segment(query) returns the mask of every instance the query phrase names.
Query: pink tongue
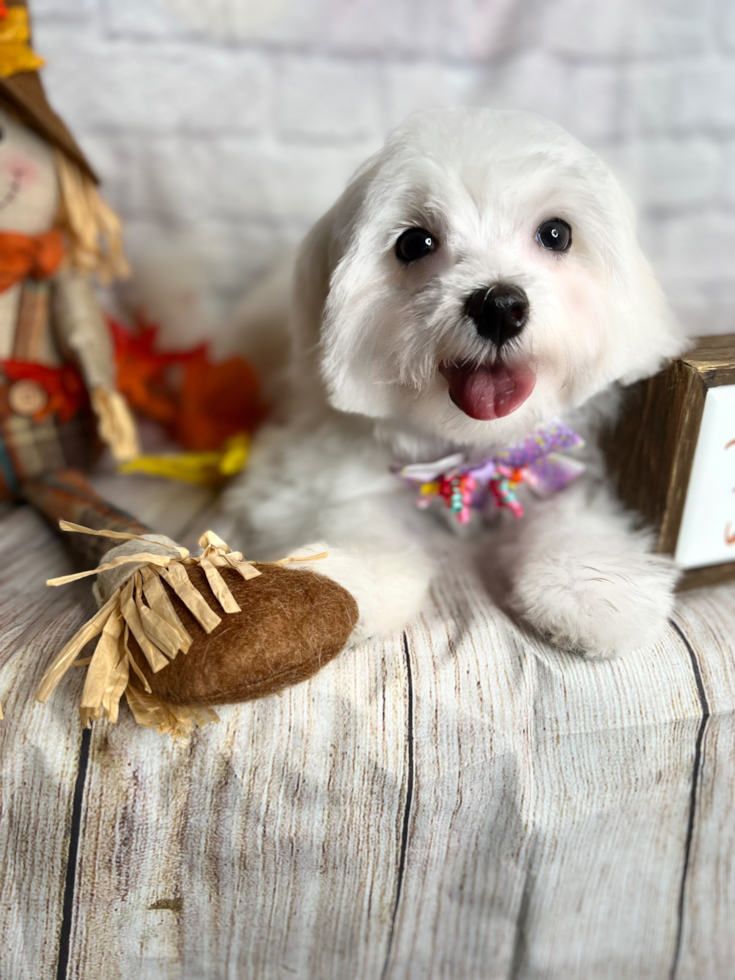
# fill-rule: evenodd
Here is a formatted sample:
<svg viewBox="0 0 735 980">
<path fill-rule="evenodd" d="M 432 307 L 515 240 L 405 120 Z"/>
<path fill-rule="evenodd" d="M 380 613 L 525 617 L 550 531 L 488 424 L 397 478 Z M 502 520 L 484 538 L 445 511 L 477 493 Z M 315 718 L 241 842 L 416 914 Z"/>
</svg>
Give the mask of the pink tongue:
<svg viewBox="0 0 735 980">
<path fill-rule="evenodd" d="M 458 407 L 471 418 L 479 420 L 492 420 L 509 415 L 524 403 L 534 390 L 536 377 L 528 368 L 513 368 L 501 362 L 474 367 L 441 364 L 440 371 L 448 381 L 451 395 Z"/>
</svg>

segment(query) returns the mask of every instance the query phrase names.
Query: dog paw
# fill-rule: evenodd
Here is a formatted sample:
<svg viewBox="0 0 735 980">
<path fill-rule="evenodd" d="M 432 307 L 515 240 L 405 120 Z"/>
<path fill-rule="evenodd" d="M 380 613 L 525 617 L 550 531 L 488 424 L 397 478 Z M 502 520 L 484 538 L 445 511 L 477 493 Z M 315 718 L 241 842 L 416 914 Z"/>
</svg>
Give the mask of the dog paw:
<svg viewBox="0 0 735 980">
<path fill-rule="evenodd" d="M 368 548 L 357 547 L 352 551 L 328 546 L 326 542 L 320 541 L 292 552 L 292 556 L 303 560 L 286 567 L 297 572 L 311 570 L 330 578 L 347 590 L 356 601 L 359 611 L 359 619 L 348 641 L 348 647 L 358 646 L 374 638 L 388 636 L 403 629 L 408 621 L 418 613 L 426 596 L 432 567 L 428 558 L 409 544 L 400 552 L 379 551 L 371 553 Z M 327 551 L 329 556 L 313 561 L 305 560 L 309 557 Z"/>
<path fill-rule="evenodd" d="M 673 606 L 673 590 L 678 574 L 671 560 L 664 556 L 626 551 L 617 555 L 581 554 L 557 554 L 553 560 L 537 561 L 526 566 L 514 583 L 513 605 L 526 621 L 559 646 L 592 658 L 612 658 L 650 645 L 660 637 Z"/>
</svg>

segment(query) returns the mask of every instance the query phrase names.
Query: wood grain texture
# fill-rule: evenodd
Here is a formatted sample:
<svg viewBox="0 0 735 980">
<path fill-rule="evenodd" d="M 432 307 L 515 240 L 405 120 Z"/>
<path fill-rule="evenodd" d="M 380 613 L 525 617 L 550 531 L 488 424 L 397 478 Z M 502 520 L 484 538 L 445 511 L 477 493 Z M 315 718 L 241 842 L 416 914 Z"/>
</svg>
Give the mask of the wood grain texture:
<svg viewBox="0 0 735 980">
<path fill-rule="evenodd" d="M 673 553 L 681 521 L 687 488 L 703 411 L 706 388 L 700 373 L 682 360 L 676 360 L 664 371 L 625 390 L 619 419 L 613 429 L 603 434 L 602 443 L 610 476 L 623 503 L 640 514 L 658 532 L 658 551 Z"/>
<path fill-rule="evenodd" d="M 722 334 L 720 335 L 707 335 L 698 338 L 694 349 L 683 355 L 681 359 L 701 373 L 708 376 L 707 384 L 730 384 L 735 383 L 735 334 Z"/>
<path fill-rule="evenodd" d="M 679 447 L 674 457 L 670 477 L 670 491 L 661 521 L 658 548 L 663 553 L 674 554 L 681 525 L 689 482 L 703 413 L 706 390 L 712 387 L 735 384 L 735 337 L 702 337 L 696 348 L 682 359 L 683 367 L 689 377 L 674 403 L 673 412 L 678 417 Z M 725 582 L 735 578 L 735 563 L 723 563 L 716 565 L 685 571 L 678 585 L 679 591 Z"/>
<path fill-rule="evenodd" d="M 0 934 L 13 940 L 0 943 L 0 977 L 21 980 L 55 976 L 65 923 L 63 905 L 66 886 L 73 799 L 78 772 L 82 734 L 76 708 L 83 677 L 72 672 L 64 678 L 48 705 L 36 704 L 33 694 L 49 662 L 95 608 L 88 582 L 51 590 L 45 586 L 46 578 L 75 570 L 61 540 L 30 507 L 4 506 L 0 518 L 0 619 L 3 629 L 0 641 L 0 697 L 6 717 L 0 724 L 0 866 L 5 870 L 0 881 Z M 162 507 L 160 488 L 154 481 L 128 481 L 113 477 L 99 477 L 104 492 L 112 487 L 118 502 L 164 523 L 169 532 L 177 533 L 211 498 L 211 492 L 176 488 L 168 507 Z"/>
<path fill-rule="evenodd" d="M 684 894 L 680 955 L 675 976 L 679 980 L 699 980 L 703 978 L 724 978 L 732 976 L 735 959 L 735 937 L 732 926 L 735 915 L 735 851 L 732 826 L 735 809 L 735 781 L 732 777 L 735 767 L 735 720 L 732 714 L 710 716 L 703 733 L 701 778 L 696 788 L 696 810 Z"/>
<path fill-rule="evenodd" d="M 686 570 L 677 584 L 677 592 L 684 592 L 717 585 L 735 579 L 735 562 L 726 562 L 721 564 Z"/>
<path fill-rule="evenodd" d="M 610 477 L 622 502 L 641 515 L 643 521 L 656 530 L 658 552 L 674 554 L 683 516 L 686 498 L 707 392 L 710 387 L 735 384 L 735 335 L 701 337 L 693 350 L 672 362 L 656 376 L 636 383 L 623 391 L 619 416 L 614 425 L 602 433 L 601 443 Z M 732 580 L 735 576 L 735 562 L 684 571 L 678 585 L 680 591 Z"/>
<path fill-rule="evenodd" d="M 70 914 L 63 913 L 68 827 L 81 740 L 69 676 L 47 707 L 32 703 L 30 695 L 49 658 L 84 616 L 89 600 L 85 586 L 48 593 L 37 583 L 40 564 L 66 570 L 61 546 L 32 513 L 16 509 L 0 521 L 0 540 L 9 555 L 22 539 L 34 541 L 32 553 L 0 573 L 0 604 L 5 632 L 0 648 L 0 687 L 10 719 L 3 723 L 3 806 L 0 977 L 54 977 L 62 925 L 69 930 L 68 979 L 200 980 L 206 978 L 413 980 L 558 980 L 731 980 L 735 906 L 733 709 L 735 705 L 735 585 L 680 596 L 675 621 L 659 646 L 614 663 L 587 663 L 558 651 L 512 622 L 491 600 L 480 577 L 452 544 L 424 614 L 401 636 L 346 652 L 309 682 L 265 701 L 221 709 L 222 721 L 179 743 L 135 727 L 126 709 L 118 726 L 95 725 L 78 813 L 79 831 Z M 187 544 L 210 525 L 228 536 L 206 493 L 182 487 L 165 510 L 166 532 Z M 162 513 L 156 481 L 114 488 L 116 501 L 154 525 Z"/>
<path fill-rule="evenodd" d="M 41 518 L 26 507 L 6 508 L 0 521 L 0 695 L 6 719 L 0 723 L 0 930 L 0 977 L 15 980 L 32 980 L 55 976 L 61 926 L 72 806 L 81 737 L 77 716 L 69 707 L 81 678 L 72 675 L 64 679 L 51 704 L 43 707 L 32 698 L 50 657 L 81 624 L 93 607 L 88 588 L 52 592 L 43 585 L 47 575 L 64 574 L 72 569 L 59 541 L 49 533 Z"/>
<path fill-rule="evenodd" d="M 681 944 L 676 980 L 698 980 L 702 977 L 727 977 L 732 975 L 735 961 L 735 935 L 731 927 L 735 918 L 735 835 L 734 831 L 735 789 L 735 587 L 731 585 L 692 593 L 680 601 L 676 619 L 690 646 L 690 654 L 700 673 L 704 714 L 701 727 L 701 754 L 700 769 L 692 789 L 693 815 L 690 854 L 684 887 Z"/>
<path fill-rule="evenodd" d="M 592 664 L 559 652 L 520 630 L 489 604 L 478 582 L 462 571 L 454 574 L 435 595 L 435 613 L 409 632 L 415 691 L 415 790 L 404 885 L 391 978 L 578 978 L 665 977 L 674 958 L 681 869 L 685 851 L 691 776 L 700 708 L 686 650 L 673 630 L 661 645 L 632 660 Z"/>
<path fill-rule="evenodd" d="M 96 726 L 84 810 L 85 835 L 80 849 L 70 977 L 237 977 L 379 977 L 387 947 L 395 885 L 405 764 L 405 723 L 401 644 L 347 653 L 311 681 L 274 698 L 221 710 L 222 722 L 199 732 L 188 742 L 171 743 L 124 720 L 117 728 Z"/>
<path fill-rule="evenodd" d="M 667 414 L 670 428 L 669 441 L 673 440 L 674 444 L 669 466 L 664 464 L 664 471 L 668 471 L 668 489 L 664 509 L 661 515 L 658 539 L 658 551 L 673 554 L 678 536 L 705 403 L 706 386 L 702 375 L 685 362 L 676 362 L 671 369 L 672 375 L 673 399 Z"/>
<path fill-rule="evenodd" d="M 383 649 L 348 653 L 308 683 L 264 701 L 221 710 L 222 722 L 196 733 L 189 742 L 174 742 L 135 727 L 127 712 L 119 725 L 94 727 L 77 871 L 69 977 L 144 978 L 231 976 L 379 976 L 387 947 L 394 896 L 405 765 L 404 676 L 390 674 L 391 658 L 403 656 L 400 638 Z M 209 526 L 228 533 L 210 506 L 210 494 L 179 488 L 179 509 L 166 509 L 167 533 L 188 546 Z M 155 480 L 137 484 L 135 504 L 110 483 L 103 489 L 158 530 Z"/>
</svg>

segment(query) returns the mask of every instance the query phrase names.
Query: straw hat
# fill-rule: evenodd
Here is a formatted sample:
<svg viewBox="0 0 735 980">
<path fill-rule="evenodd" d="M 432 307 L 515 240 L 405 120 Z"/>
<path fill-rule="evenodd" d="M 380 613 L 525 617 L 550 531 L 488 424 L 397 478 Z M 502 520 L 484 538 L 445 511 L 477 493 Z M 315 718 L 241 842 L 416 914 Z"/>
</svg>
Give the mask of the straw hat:
<svg viewBox="0 0 735 980">
<path fill-rule="evenodd" d="M 98 179 L 72 135 L 64 123 L 49 105 L 37 70 L 44 62 L 31 50 L 29 20 L 26 0 L 6 0 L 5 4 L 0 0 L 0 100 L 5 102 L 29 126 L 73 160 L 97 183 Z"/>
</svg>

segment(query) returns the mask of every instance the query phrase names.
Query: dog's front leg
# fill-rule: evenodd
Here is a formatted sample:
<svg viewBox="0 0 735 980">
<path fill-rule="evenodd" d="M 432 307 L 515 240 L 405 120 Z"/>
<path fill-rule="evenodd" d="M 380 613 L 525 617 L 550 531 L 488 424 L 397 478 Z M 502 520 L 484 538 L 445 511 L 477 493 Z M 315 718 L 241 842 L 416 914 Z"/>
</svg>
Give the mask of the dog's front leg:
<svg viewBox="0 0 735 980">
<path fill-rule="evenodd" d="M 392 511 L 391 501 L 394 495 L 377 495 L 344 504 L 327 506 L 320 511 L 317 530 L 319 537 L 306 546 L 291 552 L 295 556 L 316 554 L 328 550 L 329 557 L 314 562 L 298 563 L 287 566 L 295 571 L 313 570 L 334 580 L 352 594 L 359 607 L 359 621 L 350 641 L 352 645 L 375 636 L 385 636 L 402 629 L 419 610 L 427 593 L 434 565 L 416 538 Z"/>
<path fill-rule="evenodd" d="M 513 605 L 529 623 L 560 646 L 590 657 L 612 657 L 650 645 L 660 636 L 673 605 L 673 589 L 678 574 L 670 558 L 651 553 L 652 534 L 633 529 L 633 516 L 623 512 L 605 488 L 581 483 L 537 505 L 520 523 L 513 544 L 503 546 L 504 559 L 511 573 Z"/>
</svg>

